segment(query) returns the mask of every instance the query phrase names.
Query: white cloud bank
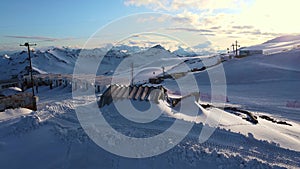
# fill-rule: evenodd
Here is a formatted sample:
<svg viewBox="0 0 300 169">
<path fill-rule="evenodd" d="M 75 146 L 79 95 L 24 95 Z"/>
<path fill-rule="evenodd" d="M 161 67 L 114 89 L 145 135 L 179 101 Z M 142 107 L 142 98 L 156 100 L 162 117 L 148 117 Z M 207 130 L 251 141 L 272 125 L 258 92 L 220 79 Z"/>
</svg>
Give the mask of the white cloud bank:
<svg viewBox="0 0 300 169">
<path fill-rule="evenodd" d="M 240 40 L 244 45 L 248 45 L 260 43 L 277 36 L 284 34 L 292 34 L 299 33 L 300 29 L 300 25 L 298 22 L 298 16 L 300 16 L 300 10 L 298 9 L 300 5 L 300 1 L 296 0 L 284 0 L 286 1 L 279 0 L 277 1 L 271 0 L 205 0 L 127 0 L 123 3 L 128 6 L 135 6 L 139 7 L 143 6 L 159 12 L 167 12 L 175 15 L 175 21 L 180 22 L 188 22 L 193 25 L 196 29 L 209 31 L 211 35 L 217 35 L 215 36 L 207 36 L 214 44 L 223 48 L 233 40 L 236 39 Z"/>
</svg>

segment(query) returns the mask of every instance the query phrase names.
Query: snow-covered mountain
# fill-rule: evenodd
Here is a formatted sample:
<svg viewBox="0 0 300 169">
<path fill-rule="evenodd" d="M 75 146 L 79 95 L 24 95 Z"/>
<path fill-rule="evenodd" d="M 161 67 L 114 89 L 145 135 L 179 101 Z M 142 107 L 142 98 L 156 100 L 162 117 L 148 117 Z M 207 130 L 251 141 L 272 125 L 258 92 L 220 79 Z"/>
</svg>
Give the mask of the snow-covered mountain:
<svg viewBox="0 0 300 169">
<path fill-rule="evenodd" d="M 44 51 L 39 50 L 37 51 L 31 52 L 32 63 L 34 71 L 41 74 L 48 73 L 64 73 L 69 74 L 73 72 L 73 68 L 77 58 L 80 50 L 76 49 L 77 50 L 58 48 L 52 48 Z M 9 55 L 3 55 L 0 62 L 1 68 L 0 73 L 2 74 L 1 79 L 8 79 L 13 78 L 20 74 L 23 75 L 28 74 L 29 68 L 29 63 L 28 54 L 25 50 L 21 52 L 16 53 Z"/>
<path fill-rule="evenodd" d="M 102 59 L 102 66 L 101 71 L 98 71 L 98 74 L 103 74 L 110 75 L 111 65 L 115 65 L 119 63 L 126 57 L 133 57 L 135 61 L 135 59 L 144 57 L 152 60 L 166 57 L 167 55 L 169 58 L 178 56 L 181 57 L 192 57 L 198 55 L 190 49 L 185 49 L 179 46 L 178 50 L 171 52 L 160 45 L 157 45 L 147 49 L 142 47 L 134 46 L 121 45 L 117 45 L 112 47 L 108 49 L 104 48 L 86 49 L 77 49 L 52 47 L 42 48 L 35 51 L 31 53 L 33 68 L 36 73 L 44 74 L 45 73 L 54 73 L 69 74 L 73 73 L 73 69 L 75 65 L 75 63 L 79 56 L 85 57 L 92 62 Z M 21 51 L 23 52 L 19 52 L 4 54 L 1 55 L 0 65 L 2 68 L 0 72 L 3 76 L 1 76 L 0 80 L 15 78 L 18 74 L 23 75 L 28 74 L 29 69 L 28 65 L 29 65 L 28 55 L 26 51 Z"/>
<path fill-rule="evenodd" d="M 286 35 L 278 37 L 277 37 L 273 39 L 269 40 L 263 44 L 271 43 L 275 43 L 288 42 L 296 41 L 300 41 L 300 35 Z"/>
<path fill-rule="evenodd" d="M 136 46 L 120 45 L 115 45 L 117 46 L 113 46 L 110 50 L 119 51 L 129 54 L 131 54 L 139 52 L 142 50 L 144 50 L 144 48 L 142 47 Z"/>
<path fill-rule="evenodd" d="M 186 48 L 178 47 L 178 49 L 172 52 L 169 51 L 160 45 L 157 45 L 147 49 L 136 46 L 118 45 L 108 49 L 104 48 L 86 49 L 81 50 L 79 49 L 74 49 L 63 47 L 62 48 L 54 47 L 42 48 L 31 53 L 33 66 L 35 73 L 54 73 L 69 74 L 73 73 L 73 69 L 79 55 L 83 56 L 88 58 L 89 62 L 95 62 L 102 58 L 101 66 L 101 70 L 98 71 L 98 74 L 110 75 L 113 73 L 111 67 L 120 63 L 127 57 L 128 62 L 134 62 L 138 66 L 156 61 L 160 62 L 160 58 L 166 58 L 189 57 L 193 57 L 198 55 L 190 48 Z M 28 57 L 27 52 L 23 51 L 21 52 L 2 54 L 0 57 L 0 65 L 2 69 L 0 69 L 1 76 L 0 80 L 3 80 L 17 77 L 19 74 L 23 75 L 28 74 L 29 68 Z M 268 41 L 262 44 L 252 46 L 244 49 L 263 50 L 265 54 L 270 54 L 279 53 L 293 49 L 296 49 L 300 47 L 300 35 L 286 35 Z M 211 55 L 211 52 L 202 51 L 202 54 Z M 144 63 L 138 63 L 140 59 Z M 288 60 L 282 59 L 283 63 Z M 162 67 L 165 63 L 160 63 Z M 131 65 L 126 65 L 128 69 Z"/>
<path fill-rule="evenodd" d="M 80 97 L 72 97 L 71 87 L 57 87 L 51 90 L 46 86 L 40 87 L 38 95 L 39 99 L 37 112 L 26 109 L 10 109 L 0 112 L 0 168 L 140 168 L 164 168 L 168 169 L 195 168 L 203 167 L 208 168 L 300 168 L 300 127 L 299 104 L 300 69 L 298 65 L 300 61 L 300 48 L 297 37 L 289 37 L 289 41 L 284 38 L 277 38 L 266 43 L 245 48 L 249 50 L 254 49 L 264 50 L 264 54 L 254 54 L 246 57 L 229 59 L 226 55 L 221 60 L 220 55 L 209 56 L 177 57 L 185 51 L 170 52 L 160 45 L 147 49 L 129 48 L 125 46 L 113 48 L 109 51 L 101 49 L 86 49 L 82 50 L 62 48 L 53 48 L 38 50 L 32 53 L 34 69 L 40 73 L 58 72 L 63 73 L 71 73 L 78 57 L 83 57 L 92 62 L 102 59 L 98 74 L 114 75 L 120 81 L 115 83 L 122 84 L 125 79 L 130 77 L 131 64 L 134 63 L 134 82 L 145 80 L 152 76 L 161 75 L 163 66 L 167 73 L 178 73 L 183 75 L 177 78 L 167 78 L 160 84 L 169 91 L 169 96 L 180 97 L 177 93 L 187 93 L 200 92 L 200 100 L 196 101 L 193 96 L 183 99 L 187 105 L 187 109 L 180 111 L 180 105 L 173 107 L 165 99 L 150 105 L 148 101 L 119 99 L 114 104 L 106 105 L 101 113 L 114 129 L 119 133 L 137 138 L 150 138 L 164 132 L 177 121 L 193 126 L 185 138 L 168 151 L 162 154 L 148 158 L 135 159 L 115 155 L 99 147 L 87 134 L 80 123 L 76 109 L 86 110 L 84 116 L 91 121 L 95 119 L 97 125 L 103 125 L 100 121 L 89 116 L 96 99 L 94 94 Z M 19 52 L 14 54 L 2 55 L 0 63 L 2 76 L 11 76 L 10 71 L 17 73 L 28 70 L 27 52 Z M 148 123 L 141 123 L 132 122 L 115 109 L 118 104 L 123 105 L 125 109 L 131 105 L 135 108 L 144 110 L 150 107 L 162 113 L 158 118 Z M 223 108 L 210 102 L 213 84 L 217 87 L 226 86 L 228 101 Z M 93 134 L 105 139 L 109 146 L 116 147 L 124 140 L 115 133 L 107 131 L 103 128 L 96 128 L 101 131 Z M 203 143 L 199 141 L 199 135 L 205 127 L 214 128 L 214 132 L 208 140 Z M 148 147 L 149 151 L 159 150 L 167 144 L 173 144 L 172 138 L 160 139 L 158 146 Z M 183 125 L 172 131 L 172 136 L 183 133 Z M 222 74 L 223 69 L 226 77 L 226 84 L 221 83 L 217 77 Z M 197 86 L 191 87 L 190 76 L 196 80 Z M 137 157 L 143 156 L 142 152 L 130 150 Z M 255 116 L 257 121 L 254 123 L 249 120 L 249 116 Z M 124 150 L 135 145 L 123 145 Z M 193 109 L 198 110 L 195 114 L 190 114 Z M 294 107 L 289 105 L 294 102 Z M 148 112 L 138 112 L 142 114 Z"/>
<path fill-rule="evenodd" d="M 197 56 L 197 54 L 190 48 L 183 48 L 179 46 L 177 50 L 173 51 L 172 53 L 177 55 L 178 56 L 183 56 L 181 57 L 188 56 Z"/>
<path fill-rule="evenodd" d="M 111 49 L 107 52 L 103 49 L 99 48 L 91 49 L 82 49 L 84 50 L 66 48 L 50 47 L 41 49 L 31 52 L 32 63 L 33 67 L 35 73 L 42 74 L 50 73 L 65 74 L 72 74 L 74 67 L 79 55 L 86 57 L 91 60 L 104 56 L 107 57 L 121 58 L 140 50 L 136 47 L 132 47 L 118 46 Z M 20 52 L 13 53 L 7 54 L 3 54 L 0 59 L 0 65 L 1 67 L 0 72 L 2 75 L 0 80 L 3 80 L 17 77 L 17 75 L 24 75 L 28 74 L 29 68 L 29 63 L 28 54 L 25 50 Z"/>
<path fill-rule="evenodd" d="M 264 54 L 268 55 L 271 54 L 280 53 L 285 52 L 289 50 L 298 49 L 300 48 L 300 35 L 284 35 L 270 40 L 264 43 L 248 47 L 247 49 L 253 50 L 251 49 L 259 50 L 263 50 Z"/>
</svg>

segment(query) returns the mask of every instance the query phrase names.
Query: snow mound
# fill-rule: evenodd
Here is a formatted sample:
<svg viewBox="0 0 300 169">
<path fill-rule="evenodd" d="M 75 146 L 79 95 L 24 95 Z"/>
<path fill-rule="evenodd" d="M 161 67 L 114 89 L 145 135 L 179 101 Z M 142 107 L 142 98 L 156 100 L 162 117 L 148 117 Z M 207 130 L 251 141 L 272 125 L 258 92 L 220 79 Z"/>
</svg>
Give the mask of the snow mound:
<svg viewBox="0 0 300 169">
<path fill-rule="evenodd" d="M 141 168 L 171 168 L 175 169 L 184 168 L 199 168 L 199 166 L 203 166 L 207 168 L 252 168 L 256 167 L 267 168 L 281 168 L 276 165 L 290 168 L 299 166 L 299 152 L 288 150 L 268 141 L 260 141 L 256 135 L 249 132 L 253 132 L 246 129 L 253 125 L 237 116 L 222 111 L 224 118 L 221 128 L 217 128 L 209 140 L 203 143 L 199 143 L 198 139 L 199 133 L 203 127 L 210 125 L 196 122 L 202 118 L 207 116 L 211 113 L 216 113 L 207 108 L 203 114 L 200 110 L 198 116 L 193 116 L 187 111 L 180 113 L 176 111 L 176 106 L 172 111 L 167 102 L 161 102 L 151 105 L 165 112 L 156 120 L 150 123 L 141 124 L 131 123 L 122 116 L 117 114 L 113 105 L 102 107 L 106 110 L 102 112 L 109 124 L 117 131 L 125 135 L 145 138 L 157 135 L 162 132 L 173 124 L 174 120 L 179 119 L 191 123 L 195 123 L 188 136 L 172 149 L 162 154 L 150 158 L 140 159 L 132 159 L 113 155 L 99 147 L 87 136 L 76 118 L 76 114 L 74 109 L 78 106 L 85 106 L 94 100 L 89 96 L 73 99 L 66 97 L 67 93 L 62 88 L 50 91 L 41 90 L 40 94 L 39 111 L 31 113 L 25 109 L 6 110 L 5 114 L 11 114 L 12 118 L 6 117 L 0 124 L 0 151 L 0 164 L 1 168 L 18 168 L 21 166 L 27 168 L 76 168 L 79 166 L 82 168 L 92 168 L 95 166 L 99 166 L 107 168 Z M 135 100 L 130 103 L 137 109 L 146 108 L 149 103 Z M 104 132 L 100 135 L 107 138 L 110 144 L 118 144 L 113 134 Z M 191 105 L 197 107 L 192 98 L 185 98 L 189 101 Z M 245 134 L 238 133 L 242 127 L 247 133 Z M 234 130 L 229 127 L 233 123 L 237 124 Z M 282 137 L 272 130 L 271 134 L 278 137 Z M 12 158 L 19 163 L 8 163 Z M 269 127 L 279 130 L 274 125 Z M 50 159 L 54 163 L 48 163 Z M 24 115 L 15 116 L 19 113 Z M 173 133 L 180 132 L 180 127 L 179 130 Z M 257 127 L 255 130 L 260 131 Z"/>
<path fill-rule="evenodd" d="M 7 109 L 3 112 L 0 112 L 0 121 L 3 121 L 16 118 L 24 115 L 24 116 L 29 114 L 32 113 L 32 110 L 25 108 L 18 108 L 16 109 Z"/>
<path fill-rule="evenodd" d="M 19 88 L 17 87 L 10 87 L 1 91 L 0 92 L 0 96 L 3 95 L 4 96 L 8 96 L 17 94 L 23 91 Z"/>
<path fill-rule="evenodd" d="M 28 115 L 26 116 L 21 116 L 20 120 L 18 122 L 14 123 L 13 127 L 14 133 L 21 133 L 25 132 L 38 128 L 40 124 L 40 118 L 36 115 Z"/>
</svg>

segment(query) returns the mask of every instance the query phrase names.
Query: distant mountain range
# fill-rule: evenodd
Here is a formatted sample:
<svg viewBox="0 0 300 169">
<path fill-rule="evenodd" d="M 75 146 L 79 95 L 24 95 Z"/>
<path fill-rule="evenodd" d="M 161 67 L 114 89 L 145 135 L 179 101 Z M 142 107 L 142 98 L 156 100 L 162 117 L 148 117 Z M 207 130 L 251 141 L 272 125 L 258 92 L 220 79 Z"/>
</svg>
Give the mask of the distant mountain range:
<svg viewBox="0 0 300 169">
<path fill-rule="evenodd" d="M 160 45 L 156 45 L 150 48 L 146 48 L 135 46 L 120 45 L 112 47 L 108 50 L 107 48 L 83 49 L 74 49 L 63 47 L 50 47 L 36 50 L 31 53 L 34 72 L 39 74 L 50 73 L 72 74 L 77 60 L 80 55 L 86 57 L 89 63 L 97 63 L 101 58 L 101 71 L 98 71 L 98 74 L 110 75 L 112 66 L 119 65 L 124 58 L 129 58 L 139 66 L 148 62 L 152 62 L 152 60 L 163 57 L 165 58 L 188 57 L 193 57 L 201 55 L 207 55 L 212 54 L 208 51 L 203 50 L 203 53 L 196 53 L 190 48 L 186 48 L 178 47 L 178 49 L 172 52 Z M 16 78 L 20 75 L 26 75 L 29 71 L 29 63 L 27 51 L 22 51 L 13 53 L 12 52 L 0 54 L 0 73 L 1 75 L 0 80 Z M 269 53 L 276 53 L 292 49 L 299 46 L 300 42 L 300 35 L 289 35 L 275 38 L 260 45 L 256 45 L 248 48 L 258 48 L 266 51 Z M 281 45 L 273 45 L 277 43 Z"/>
<path fill-rule="evenodd" d="M 107 62 L 107 64 L 116 64 L 118 61 L 118 59 L 128 57 L 135 54 L 148 56 L 152 55 L 153 50 L 162 51 L 166 54 L 174 56 L 186 57 L 187 56 L 197 56 L 194 52 L 180 48 L 174 52 L 170 52 L 160 45 L 157 45 L 147 49 L 136 46 L 132 46 L 120 45 L 121 46 L 116 46 L 107 51 L 108 50 L 104 48 L 86 49 L 80 50 L 82 49 L 61 48 L 57 47 L 51 47 L 34 51 L 31 54 L 34 73 L 40 74 L 49 73 L 56 73 L 69 74 L 73 73 L 74 66 L 77 59 L 79 55 L 83 55 L 89 59 L 95 61 L 99 58 L 104 57 L 103 63 Z M 9 53 L 0 55 L 0 64 L 1 68 L 0 71 L 1 75 L 0 80 L 15 78 L 19 75 L 24 75 L 28 74 L 29 70 L 29 63 L 27 51 L 22 51 L 21 52 Z M 104 74 L 108 72 L 99 72 Z M 105 68 L 102 70 L 106 70 Z"/>
</svg>

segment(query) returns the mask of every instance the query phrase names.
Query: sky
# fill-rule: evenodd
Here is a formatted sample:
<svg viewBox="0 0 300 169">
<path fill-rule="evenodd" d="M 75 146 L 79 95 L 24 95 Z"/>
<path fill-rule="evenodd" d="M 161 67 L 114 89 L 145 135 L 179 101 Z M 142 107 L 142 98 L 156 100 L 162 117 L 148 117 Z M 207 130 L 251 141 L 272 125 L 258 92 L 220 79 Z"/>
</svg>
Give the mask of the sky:
<svg viewBox="0 0 300 169">
<path fill-rule="evenodd" d="M 228 48 L 236 39 L 243 46 L 249 46 L 261 43 L 273 38 L 286 34 L 298 34 L 300 30 L 300 24 L 298 23 L 300 12 L 298 8 L 300 4 L 298 0 L 198 0 L 91 0 L 87 1 L 79 0 L 70 0 L 52 1 L 30 0 L 25 1 L 13 0 L 5 0 L 1 2 L 0 11 L 0 50 L 20 50 L 19 44 L 27 42 L 37 43 L 38 47 L 51 46 L 83 47 L 87 45 L 91 47 L 99 47 L 111 44 L 123 43 L 125 44 L 143 46 L 152 45 L 156 43 L 162 43 L 169 48 L 174 48 L 174 40 L 182 43 L 189 47 L 197 48 L 209 45 L 212 48 L 221 50 Z"/>
</svg>

